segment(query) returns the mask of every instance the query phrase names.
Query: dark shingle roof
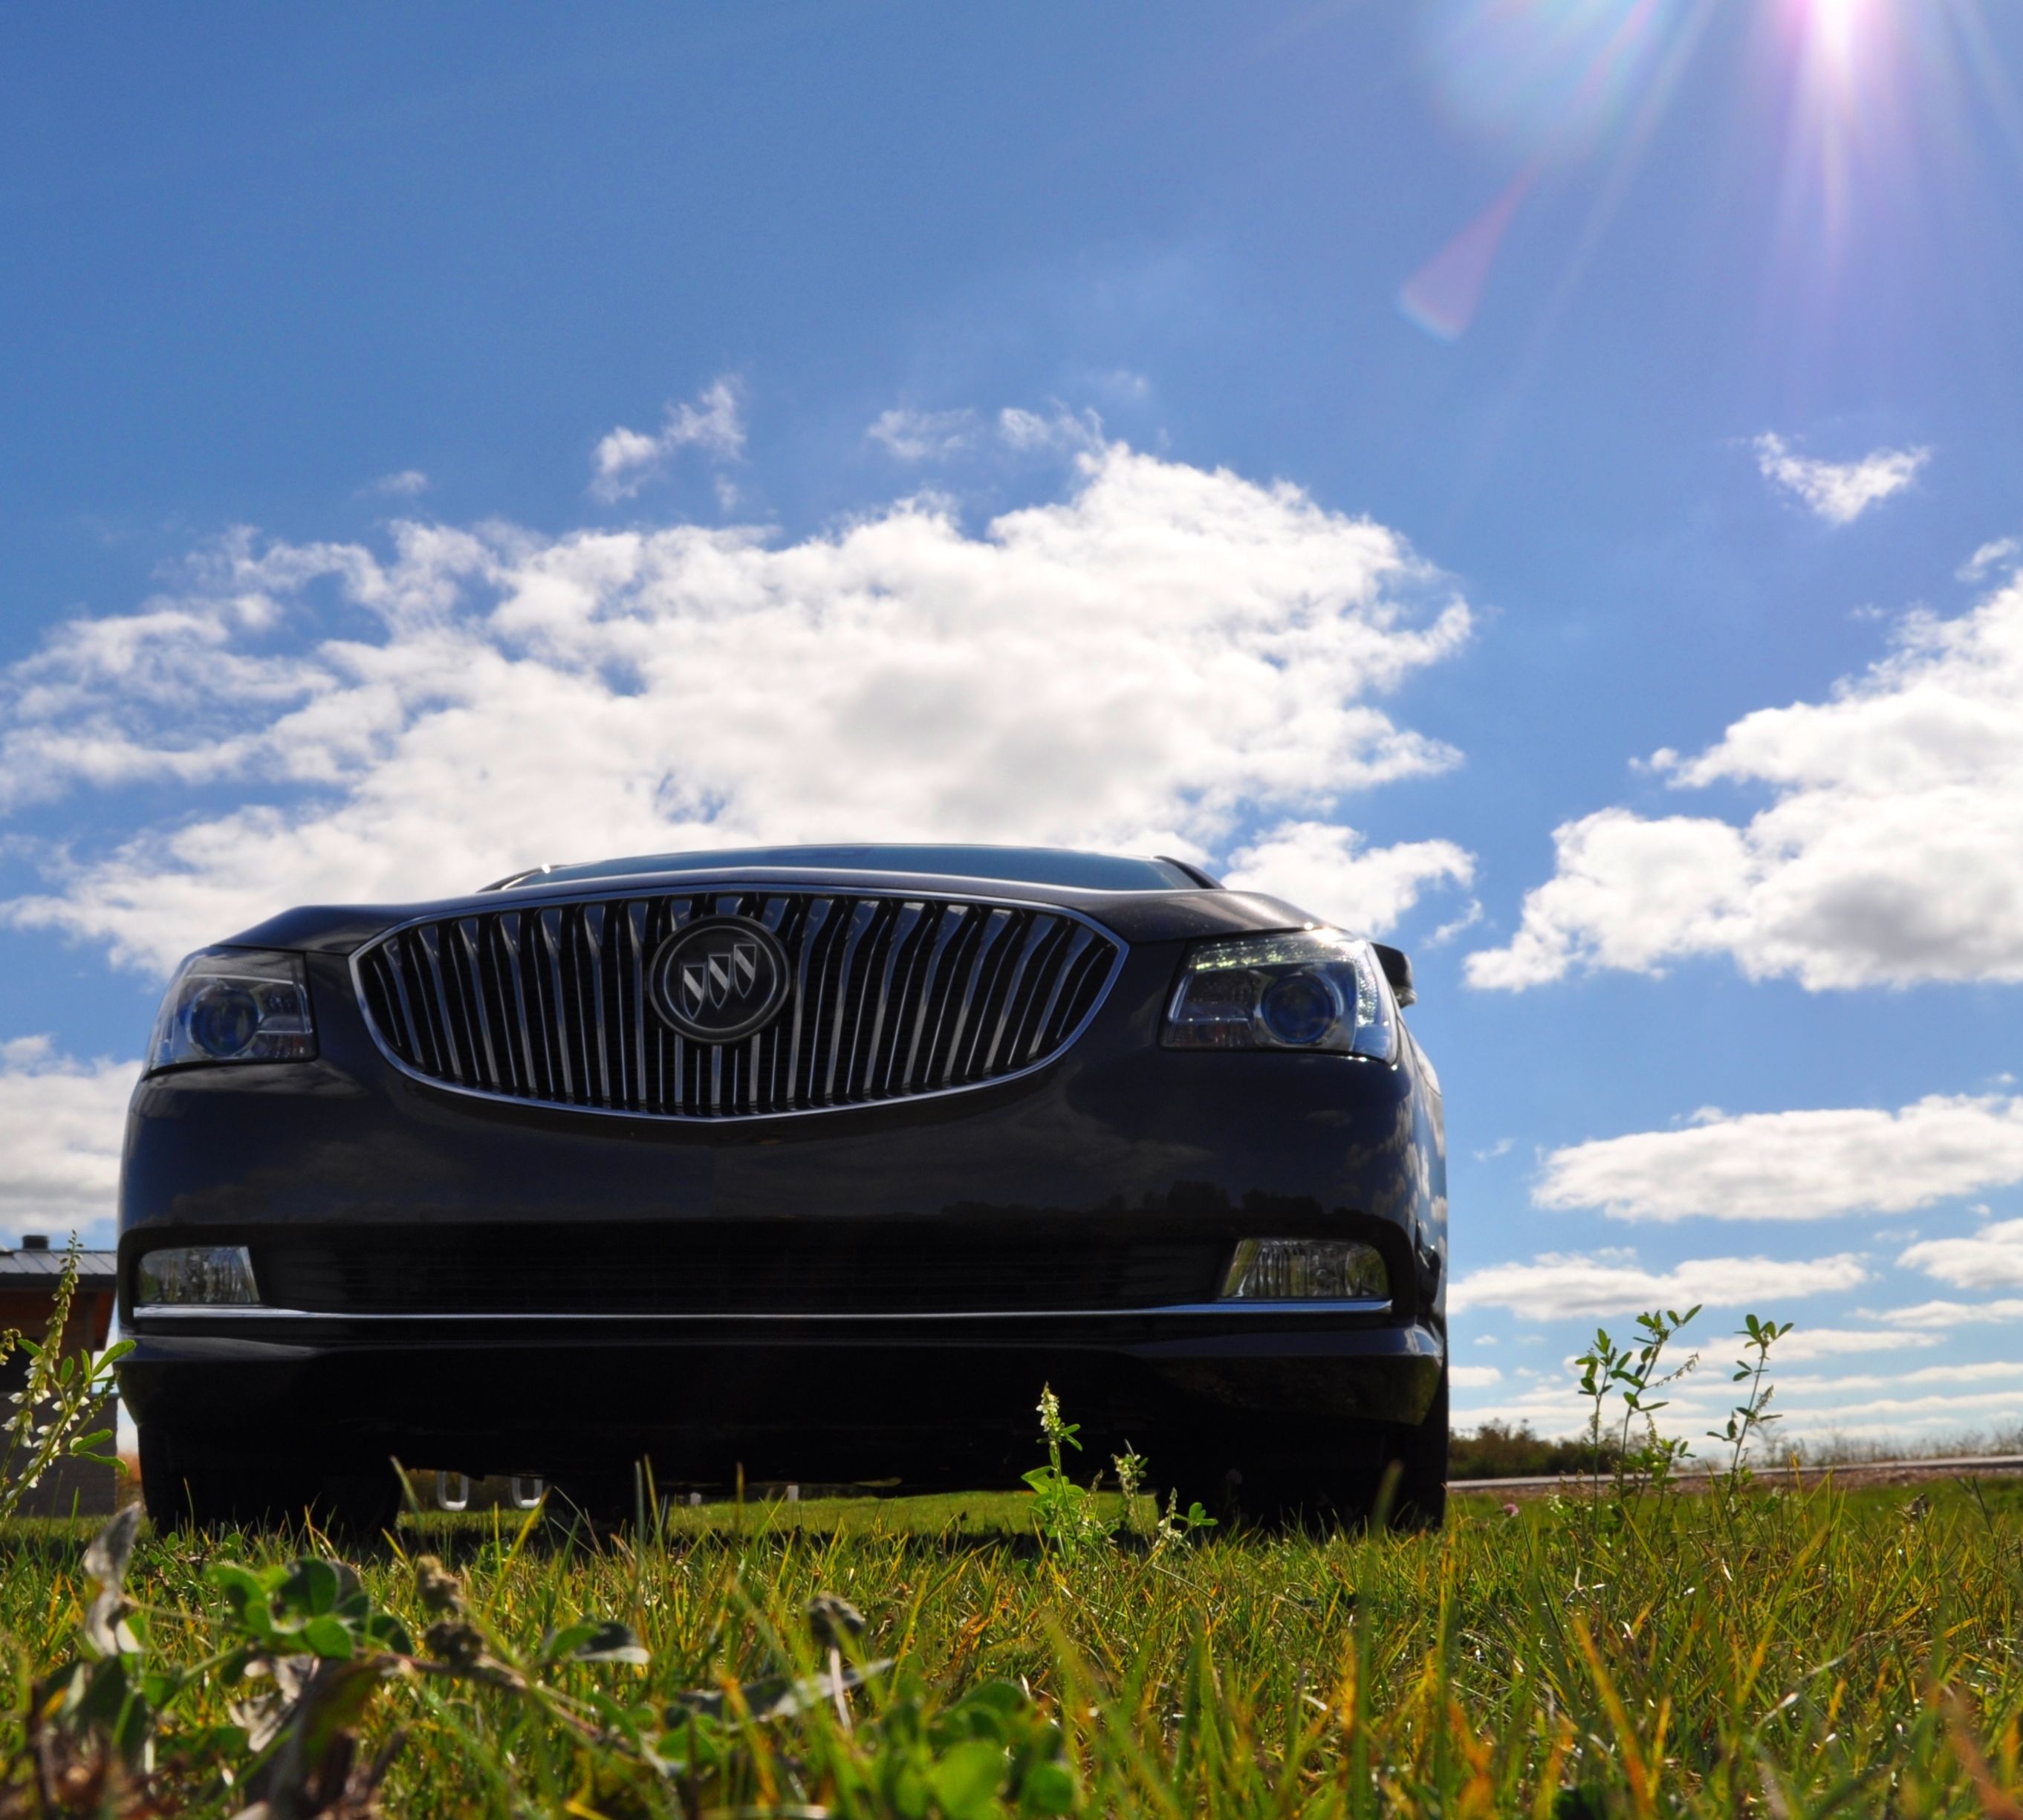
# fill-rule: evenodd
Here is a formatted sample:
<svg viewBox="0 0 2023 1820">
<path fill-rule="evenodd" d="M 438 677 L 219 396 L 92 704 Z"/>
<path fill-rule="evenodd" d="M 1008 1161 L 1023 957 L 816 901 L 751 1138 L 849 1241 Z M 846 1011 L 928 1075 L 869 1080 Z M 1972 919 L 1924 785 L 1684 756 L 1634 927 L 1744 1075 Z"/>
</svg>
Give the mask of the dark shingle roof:
<svg viewBox="0 0 2023 1820">
<path fill-rule="evenodd" d="M 24 1290 L 45 1288 L 53 1291 L 63 1270 L 67 1253 L 60 1248 L 0 1251 L 0 1290 Z M 116 1284 L 117 1253 L 111 1250 L 86 1250 L 79 1254 L 79 1288 L 89 1292 L 112 1292 Z"/>
</svg>

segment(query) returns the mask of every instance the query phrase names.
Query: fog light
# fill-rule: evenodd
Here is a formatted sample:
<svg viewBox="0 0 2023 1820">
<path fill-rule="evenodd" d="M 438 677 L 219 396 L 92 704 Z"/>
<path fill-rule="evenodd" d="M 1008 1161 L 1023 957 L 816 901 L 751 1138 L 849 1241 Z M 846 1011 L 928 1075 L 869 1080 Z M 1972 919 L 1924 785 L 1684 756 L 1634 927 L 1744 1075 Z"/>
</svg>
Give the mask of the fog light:
<svg viewBox="0 0 2023 1820">
<path fill-rule="evenodd" d="M 1220 1296 L 1224 1299 L 1348 1301 L 1390 1299 L 1388 1273 L 1381 1255 L 1373 1246 L 1354 1241 L 1247 1238 L 1237 1244 Z"/>
<path fill-rule="evenodd" d="M 247 1249 L 243 1246 L 210 1246 L 159 1249 L 143 1255 L 136 1270 L 135 1300 L 140 1306 L 244 1306 L 258 1304 L 259 1299 Z"/>
</svg>

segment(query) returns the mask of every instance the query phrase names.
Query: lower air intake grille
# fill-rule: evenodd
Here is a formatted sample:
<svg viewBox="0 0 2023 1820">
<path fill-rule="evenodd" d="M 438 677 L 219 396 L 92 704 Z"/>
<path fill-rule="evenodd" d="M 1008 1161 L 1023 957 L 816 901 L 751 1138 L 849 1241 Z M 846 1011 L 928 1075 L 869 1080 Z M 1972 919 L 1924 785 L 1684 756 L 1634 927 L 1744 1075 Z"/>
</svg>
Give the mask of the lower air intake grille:
<svg viewBox="0 0 2023 1820">
<path fill-rule="evenodd" d="M 1122 957 L 1119 944 L 1078 917 L 1042 908 L 880 895 L 732 890 L 507 908 L 415 924 L 387 934 L 358 952 L 354 970 L 376 1039 L 408 1071 L 452 1087 L 533 1102 L 671 1118 L 721 1120 L 817 1110 L 957 1090 L 1013 1076 L 1049 1059 L 1070 1043 L 1101 1000 Z M 769 1027 L 741 1042 L 713 1043 L 686 1039 L 662 1022 L 648 1003 L 647 976 L 654 954 L 671 935 L 698 918 L 735 915 L 763 923 L 785 951 L 791 981 L 785 1009 Z"/>
<path fill-rule="evenodd" d="M 256 1248 L 254 1269 L 265 1300 L 276 1307 L 335 1314 L 854 1314 L 1118 1309 L 1202 1302 L 1213 1296 L 1230 1248 L 1219 1241 L 1092 1239 L 1088 1234 L 978 1232 L 940 1225 L 836 1227 L 758 1222 L 629 1231 L 602 1225 L 540 1231 L 481 1227 L 452 1233 L 346 1233 L 341 1240 L 279 1239 Z"/>
</svg>

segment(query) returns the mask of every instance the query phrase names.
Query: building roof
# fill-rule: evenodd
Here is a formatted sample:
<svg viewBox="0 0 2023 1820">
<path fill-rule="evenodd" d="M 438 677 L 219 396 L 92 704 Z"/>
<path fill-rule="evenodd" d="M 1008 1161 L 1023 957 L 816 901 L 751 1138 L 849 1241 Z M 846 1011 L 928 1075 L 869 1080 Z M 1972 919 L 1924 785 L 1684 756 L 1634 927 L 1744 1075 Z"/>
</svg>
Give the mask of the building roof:
<svg viewBox="0 0 2023 1820">
<path fill-rule="evenodd" d="M 53 1289 L 62 1273 L 67 1252 L 57 1248 L 24 1248 L 10 1251 L 0 1248 L 0 1290 Z M 111 1293 L 116 1285 L 117 1252 L 112 1250 L 85 1250 L 79 1253 L 78 1288 L 88 1292 Z"/>
</svg>

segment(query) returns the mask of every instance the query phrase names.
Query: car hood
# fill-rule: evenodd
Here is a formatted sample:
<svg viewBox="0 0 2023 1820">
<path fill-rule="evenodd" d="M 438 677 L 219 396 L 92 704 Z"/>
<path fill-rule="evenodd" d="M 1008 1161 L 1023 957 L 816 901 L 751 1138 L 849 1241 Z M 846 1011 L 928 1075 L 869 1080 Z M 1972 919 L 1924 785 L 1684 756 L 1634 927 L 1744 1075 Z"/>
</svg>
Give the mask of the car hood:
<svg viewBox="0 0 2023 1820">
<path fill-rule="evenodd" d="M 346 954 L 407 922 L 591 901 L 744 889 L 767 892 L 873 893 L 969 901 L 981 900 L 1045 905 L 1078 912 L 1129 942 L 1191 939 L 1304 926 L 1322 920 L 1282 900 L 1260 894 L 1223 889 L 1105 891 L 997 879 L 879 871 L 775 867 L 744 867 L 722 871 L 647 873 L 565 884 L 532 882 L 518 886 L 403 905 L 304 906 L 285 912 L 228 939 L 225 945 Z"/>
</svg>

